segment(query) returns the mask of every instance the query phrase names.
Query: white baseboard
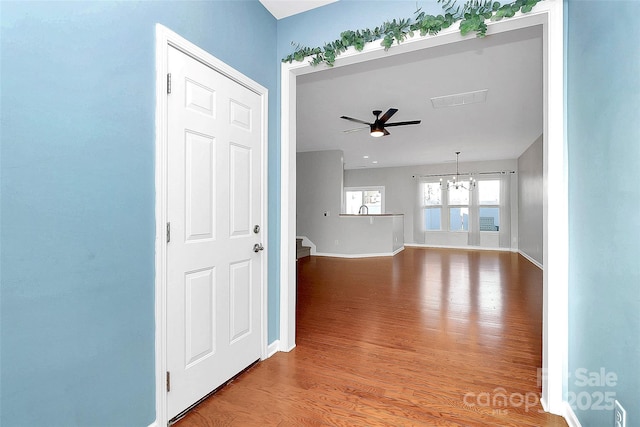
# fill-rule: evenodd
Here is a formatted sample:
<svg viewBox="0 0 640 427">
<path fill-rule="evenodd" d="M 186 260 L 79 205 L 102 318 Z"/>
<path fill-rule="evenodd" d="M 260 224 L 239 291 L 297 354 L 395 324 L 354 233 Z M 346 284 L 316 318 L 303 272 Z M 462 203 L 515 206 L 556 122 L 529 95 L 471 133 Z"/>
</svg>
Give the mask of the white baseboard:
<svg viewBox="0 0 640 427">
<path fill-rule="evenodd" d="M 578 419 L 572 408 L 569 404 L 568 402 L 564 401 L 563 404 L 563 414 L 562 414 L 566 421 L 569 426 L 570 427 L 581 427 L 581 424 Z"/>
<path fill-rule="evenodd" d="M 530 262 L 543 271 L 543 266 L 538 262 L 522 251 L 514 248 L 510 248 L 470 246 L 459 246 L 441 245 L 425 244 L 409 243 L 405 243 L 405 246 L 409 247 L 426 248 L 458 249 L 467 250 L 497 251 L 506 252 L 513 252 L 518 253 L 528 260 Z"/>
<path fill-rule="evenodd" d="M 308 237 L 304 236 L 296 236 L 297 239 L 302 239 L 302 245 L 310 247 L 310 255 L 325 257 L 350 258 L 384 257 L 393 256 L 395 255 L 403 250 L 404 250 L 404 246 L 392 252 L 378 253 L 352 254 L 330 253 L 318 253 L 315 245 Z"/>
<path fill-rule="evenodd" d="M 431 244 L 407 243 L 405 243 L 405 247 L 428 248 L 450 249 L 473 250 L 491 251 L 510 252 L 517 252 L 517 249 L 494 247 L 470 246 L 437 245 Z"/>
<path fill-rule="evenodd" d="M 278 350 L 284 352 L 289 352 L 293 350 L 296 346 L 296 344 L 294 344 L 289 348 L 282 348 Z"/>
<path fill-rule="evenodd" d="M 267 350 L 267 358 L 269 358 L 275 354 L 275 353 L 280 351 L 279 346 L 280 346 L 280 342 L 279 340 L 275 340 L 275 341 L 268 345 Z"/>
<path fill-rule="evenodd" d="M 540 403 L 542 407 L 542 408 L 545 412 L 549 412 L 548 405 L 547 401 L 546 400 L 542 395 L 540 398 Z"/>
<path fill-rule="evenodd" d="M 524 252 L 520 250 L 517 252 L 529 261 L 536 266 L 541 270 L 543 270 L 543 265 L 538 262 Z"/>
<path fill-rule="evenodd" d="M 403 247 L 393 252 L 378 253 L 352 254 L 328 253 L 316 253 L 315 256 L 325 257 L 346 258 L 358 258 L 381 257 L 391 257 L 405 249 Z"/>
</svg>

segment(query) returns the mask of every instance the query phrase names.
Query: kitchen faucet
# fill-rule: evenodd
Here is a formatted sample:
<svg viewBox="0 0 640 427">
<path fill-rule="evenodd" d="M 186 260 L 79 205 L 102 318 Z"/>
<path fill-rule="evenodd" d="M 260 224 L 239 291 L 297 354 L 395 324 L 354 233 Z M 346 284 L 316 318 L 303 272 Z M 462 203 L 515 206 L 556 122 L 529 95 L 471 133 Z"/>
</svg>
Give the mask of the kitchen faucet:
<svg viewBox="0 0 640 427">
<path fill-rule="evenodd" d="M 368 206 L 364 205 L 361 205 L 358 212 L 359 215 L 364 214 L 368 214 Z"/>
</svg>

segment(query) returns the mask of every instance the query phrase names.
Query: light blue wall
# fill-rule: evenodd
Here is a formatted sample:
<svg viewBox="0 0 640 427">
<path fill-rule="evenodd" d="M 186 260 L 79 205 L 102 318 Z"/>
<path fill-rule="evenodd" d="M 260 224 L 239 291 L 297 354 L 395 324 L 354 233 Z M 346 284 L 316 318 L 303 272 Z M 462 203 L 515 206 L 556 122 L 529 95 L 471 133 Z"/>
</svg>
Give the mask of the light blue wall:
<svg viewBox="0 0 640 427">
<path fill-rule="evenodd" d="M 277 99 L 276 21 L 257 1 L 61 2 L 0 2 L 1 30 L 1 294 L 1 372 L 0 425 L 5 426 L 147 426 L 155 419 L 154 362 L 154 259 L 155 23 L 163 24 L 270 89 L 269 152 L 269 248 L 277 255 L 279 244 L 279 144 L 275 144 Z M 269 258 L 269 340 L 278 339 L 278 262 L 276 256 Z"/>
<path fill-rule="evenodd" d="M 343 1 L 277 22 L 256 1 L 112 2 L 0 2 L 1 37 L 0 220 L 0 304 L 0 424 L 4 426 L 112 426 L 147 425 L 155 419 L 154 402 L 154 84 L 154 24 L 160 22 L 270 89 L 269 152 L 269 342 L 278 338 L 279 165 L 279 59 L 292 52 L 291 41 L 313 46 L 336 39 L 341 31 L 375 26 L 386 20 L 414 16 L 416 1 Z M 638 244 L 640 187 L 627 174 L 640 169 L 639 82 L 638 28 L 631 19 L 640 13 L 638 2 L 575 2 L 570 3 L 568 23 L 568 118 L 570 182 L 570 370 L 605 368 L 618 374 L 617 396 L 628 410 L 632 426 L 640 419 L 639 394 L 640 278 Z M 577 411 L 583 426 L 610 425 L 610 411 Z M 428 13 L 437 14 L 441 9 L 434 1 L 418 2 Z M 599 17 L 614 14 L 615 24 Z M 609 218 L 608 227 L 602 227 L 602 217 Z M 585 391 L 570 385 L 570 391 Z"/>
<path fill-rule="evenodd" d="M 574 399 L 575 411 L 583 427 L 613 426 L 612 410 L 600 410 L 590 405 L 607 392 L 613 392 L 627 410 L 628 426 L 640 426 L 640 186 L 636 177 L 640 167 L 640 32 L 636 20 L 640 13 L 640 2 L 633 1 L 569 1 L 568 6 L 567 49 L 567 100 L 569 168 L 569 301 L 569 400 Z M 608 387 L 582 386 L 584 369 L 588 372 L 599 372 L 602 368 L 617 375 L 617 385 Z"/>
</svg>

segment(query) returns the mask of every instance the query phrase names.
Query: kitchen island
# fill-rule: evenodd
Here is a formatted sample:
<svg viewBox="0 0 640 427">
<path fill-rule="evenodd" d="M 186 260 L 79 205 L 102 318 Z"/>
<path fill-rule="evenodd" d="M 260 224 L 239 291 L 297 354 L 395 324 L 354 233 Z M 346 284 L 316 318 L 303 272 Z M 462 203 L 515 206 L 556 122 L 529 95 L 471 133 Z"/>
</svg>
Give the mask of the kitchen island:
<svg viewBox="0 0 640 427">
<path fill-rule="evenodd" d="M 404 249 L 404 214 L 361 214 L 357 215 L 341 214 L 335 224 L 336 229 L 332 231 L 335 238 L 330 252 L 316 253 L 318 255 L 347 257 L 349 258 L 383 256 L 392 256 Z"/>
</svg>

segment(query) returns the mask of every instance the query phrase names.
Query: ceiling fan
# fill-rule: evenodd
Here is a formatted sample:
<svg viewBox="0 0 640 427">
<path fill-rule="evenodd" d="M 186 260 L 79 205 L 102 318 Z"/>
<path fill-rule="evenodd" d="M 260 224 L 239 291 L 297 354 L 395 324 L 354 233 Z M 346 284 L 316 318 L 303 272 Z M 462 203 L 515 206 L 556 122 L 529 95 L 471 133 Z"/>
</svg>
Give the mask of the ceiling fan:
<svg viewBox="0 0 640 427">
<path fill-rule="evenodd" d="M 368 125 L 370 129 L 370 136 L 377 137 L 385 136 L 391 134 L 384 128 L 388 127 L 420 124 L 421 120 L 408 121 L 388 123 L 387 122 L 399 109 L 391 108 L 380 118 L 381 110 L 374 110 L 373 113 L 376 117 L 375 121 L 371 123 L 358 119 L 345 116 L 341 116 L 340 118 L 363 124 Z M 347 130 L 343 132 L 350 132 L 362 130 L 367 128 L 359 128 L 355 129 Z"/>
</svg>

